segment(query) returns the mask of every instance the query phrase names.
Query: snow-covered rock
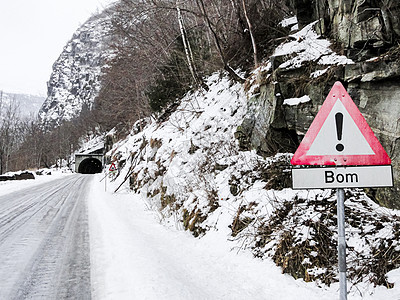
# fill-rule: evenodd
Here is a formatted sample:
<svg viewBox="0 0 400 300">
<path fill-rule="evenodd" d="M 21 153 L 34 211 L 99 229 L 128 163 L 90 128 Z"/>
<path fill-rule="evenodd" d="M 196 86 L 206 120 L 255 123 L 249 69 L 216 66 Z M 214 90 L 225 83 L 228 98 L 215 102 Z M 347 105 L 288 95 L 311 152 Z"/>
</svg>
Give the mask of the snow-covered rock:
<svg viewBox="0 0 400 300">
<path fill-rule="evenodd" d="M 113 54 L 113 52 L 108 44 L 110 37 L 111 23 L 109 10 L 93 16 L 80 27 L 73 35 L 71 39 L 64 48 L 61 54 L 53 66 L 53 70 L 48 85 L 48 95 L 46 100 L 40 110 L 39 115 L 40 120 L 43 125 L 50 128 L 58 125 L 63 121 L 68 121 L 79 116 L 82 110 L 90 110 L 95 98 L 99 91 L 101 86 L 100 77 L 102 73 L 102 68 Z"/>
</svg>

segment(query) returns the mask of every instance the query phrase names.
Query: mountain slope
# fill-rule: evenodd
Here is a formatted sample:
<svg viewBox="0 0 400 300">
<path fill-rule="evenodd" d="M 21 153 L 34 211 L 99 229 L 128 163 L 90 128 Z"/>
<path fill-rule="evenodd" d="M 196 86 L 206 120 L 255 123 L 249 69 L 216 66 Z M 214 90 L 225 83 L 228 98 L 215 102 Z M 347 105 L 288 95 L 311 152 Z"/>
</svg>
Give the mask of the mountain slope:
<svg viewBox="0 0 400 300">
<path fill-rule="evenodd" d="M 61 54 L 53 66 L 53 70 L 48 85 L 48 95 L 46 100 L 40 110 L 39 114 L 40 122 L 47 127 L 54 127 L 61 124 L 63 121 L 67 121 L 79 116 L 82 110 L 91 109 L 94 99 L 98 93 L 100 88 L 100 77 L 102 73 L 101 69 L 112 55 L 112 51 L 108 46 L 108 42 L 110 38 L 111 23 L 110 16 L 111 10 L 109 9 L 97 15 L 93 16 L 76 31 L 71 39 L 64 48 Z"/>
<path fill-rule="evenodd" d="M 20 112 L 21 116 L 36 116 L 45 100 L 45 98 L 40 96 L 22 94 L 6 93 L 0 91 L 0 110 L 4 113 L 6 108 L 12 105 L 16 106 Z"/>
</svg>

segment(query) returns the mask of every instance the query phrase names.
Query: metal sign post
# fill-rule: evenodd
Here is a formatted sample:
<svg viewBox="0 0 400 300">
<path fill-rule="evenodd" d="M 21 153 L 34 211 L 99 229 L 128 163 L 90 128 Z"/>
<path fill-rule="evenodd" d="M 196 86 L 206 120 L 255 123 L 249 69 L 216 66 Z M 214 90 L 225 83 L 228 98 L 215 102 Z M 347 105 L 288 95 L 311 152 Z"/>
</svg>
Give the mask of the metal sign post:
<svg viewBox="0 0 400 300">
<path fill-rule="evenodd" d="M 346 260 L 346 251 L 345 228 L 345 215 L 344 202 L 345 198 L 344 193 L 344 189 L 338 187 L 337 192 L 337 211 L 338 233 L 338 258 L 339 274 L 340 296 L 339 300 L 347 300 L 347 280 L 346 273 L 347 269 Z"/>
</svg>

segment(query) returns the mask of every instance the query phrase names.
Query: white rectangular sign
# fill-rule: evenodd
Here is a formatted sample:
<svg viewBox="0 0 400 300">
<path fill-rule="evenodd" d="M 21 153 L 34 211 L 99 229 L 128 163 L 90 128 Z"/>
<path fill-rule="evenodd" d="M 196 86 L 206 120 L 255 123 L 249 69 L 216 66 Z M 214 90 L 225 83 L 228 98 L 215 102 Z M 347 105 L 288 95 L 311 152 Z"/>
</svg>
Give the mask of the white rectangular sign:
<svg viewBox="0 0 400 300">
<path fill-rule="evenodd" d="M 381 166 L 366 166 L 344 167 L 334 167 L 292 168 L 292 177 L 293 189 L 333 188 L 380 187 L 389 187 L 393 186 L 393 178 L 391 165 L 383 165 Z"/>
</svg>

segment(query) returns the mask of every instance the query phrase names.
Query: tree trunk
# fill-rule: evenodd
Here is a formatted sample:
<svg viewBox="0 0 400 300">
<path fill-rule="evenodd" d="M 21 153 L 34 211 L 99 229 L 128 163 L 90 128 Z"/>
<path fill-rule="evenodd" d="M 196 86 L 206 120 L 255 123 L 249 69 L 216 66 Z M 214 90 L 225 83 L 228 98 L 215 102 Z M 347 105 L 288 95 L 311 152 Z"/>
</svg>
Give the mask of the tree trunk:
<svg viewBox="0 0 400 300">
<path fill-rule="evenodd" d="M 182 16 L 179 5 L 179 0 L 177 0 L 176 3 L 176 8 L 178 16 L 178 21 L 183 43 L 184 49 L 190 72 L 196 85 L 198 85 L 198 82 L 193 62 L 193 55 L 191 55 L 191 50 L 189 47 L 189 41 L 187 40 Z"/>
<path fill-rule="evenodd" d="M 246 7 L 245 0 L 242 0 L 243 9 L 244 13 L 248 26 L 248 28 L 251 39 L 253 49 L 253 53 L 254 65 L 257 69 L 258 66 L 258 59 L 256 42 L 254 37 L 253 32 L 252 25 L 248 16 L 247 10 Z"/>
</svg>

